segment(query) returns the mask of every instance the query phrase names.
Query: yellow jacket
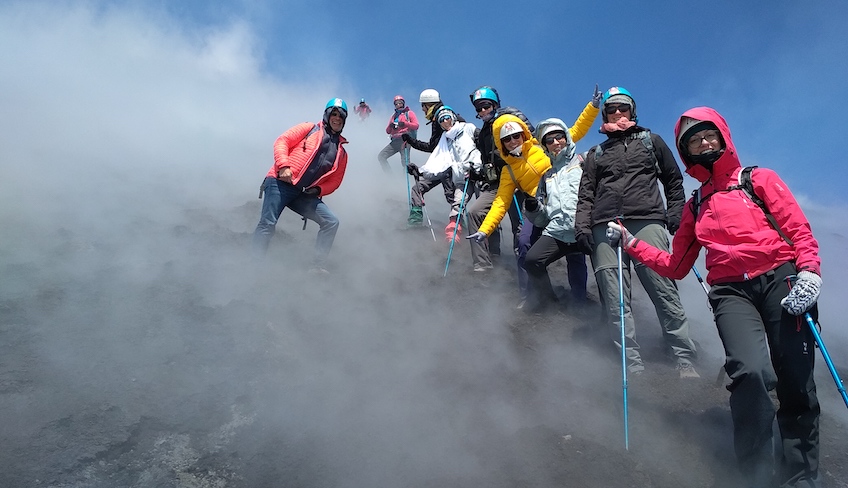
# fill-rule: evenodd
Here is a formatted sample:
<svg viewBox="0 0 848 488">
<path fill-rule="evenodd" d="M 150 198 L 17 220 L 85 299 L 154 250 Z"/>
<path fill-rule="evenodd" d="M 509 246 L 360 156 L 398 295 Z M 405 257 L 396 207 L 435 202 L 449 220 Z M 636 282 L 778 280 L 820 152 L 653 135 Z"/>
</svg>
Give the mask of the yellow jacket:
<svg viewBox="0 0 848 488">
<path fill-rule="evenodd" d="M 500 179 L 498 191 L 490 209 L 478 230 L 489 236 L 496 229 L 512 202 L 514 192 L 516 188 L 534 197 L 539 181 L 546 171 L 551 168 L 551 163 L 549 158 L 532 135 L 524 122 L 519 118 L 510 114 L 504 114 L 496 119 L 492 127 L 495 145 L 508 166 L 502 169 Z M 522 153 L 519 158 L 506 153 L 499 136 L 501 128 L 505 123 L 510 121 L 519 123 L 523 130 L 525 141 L 521 147 Z"/>
<path fill-rule="evenodd" d="M 599 108 L 596 108 L 589 102 L 573 124 L 569 129 L 569 131 L 572 137 L 572 141 L 576 143 L 586 135 L 591 128 L 599 112 Z"/>
</svg>

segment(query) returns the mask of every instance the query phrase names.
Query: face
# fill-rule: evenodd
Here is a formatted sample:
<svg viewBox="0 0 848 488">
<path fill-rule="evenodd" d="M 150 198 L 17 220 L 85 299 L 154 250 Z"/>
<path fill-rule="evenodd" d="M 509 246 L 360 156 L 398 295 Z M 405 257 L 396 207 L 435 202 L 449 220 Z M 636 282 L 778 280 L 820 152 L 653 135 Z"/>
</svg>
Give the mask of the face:
<svg viewBox="0 0 848 488">
<path fill-rule="evenodd" d="M 344 126 L 344 119 L 341 115 L 337 110 L 333 110 L 329 117 L 329 124 L 331 129 L 336 133 L 340 133 Z"/>
<path fill-rule="evenodd" d="M 721 138 L 718 130 L 714 129 L 707 129 L 696 133 L 689 137 L 687 144 L 690 154 L 694 155 L 698 155 L 713 151 L 717 151 L 721 150 Z"/>
<path fill-rule="evenodd" d="M 508 152 L 512 151 L 516 148 L 522 145 L 524 141 L 524 133 L 516 133 L 501 139 L 501 142 Z"/>
<path fill-rule="evenodd" d="M 494 109 L 494 105 L 491 102 L 485 101 L 475 104 L 475 108 L 480 119 L 486 120 L 490 115 Z"/>
<path fill-rule="evenodd" d="M 624 118 L 630 121 L 631 115 L 631 106 L 628 104 L 609 104 L 604 106 L 604 111 L 607 117 L 607 121 L 613 123 L 617 122 L 619 119 Z"/>
<path fill-rule="evenodd" d="M 556 155 L 567 146 L 567 140 L 564 132 L 558 131 L 551 133 L 547 134 L 543 139 L 543 143 L 548 151 L 554 155 Z"/>
<path fill-rule="evenodd" d="M 405 102 L 402 100 L 398 100 L 394 101 L 394 107 L 397 109 L 401 109 L 405 106 Z"/>
<path fill-rule="evenodd" d="M 431 108 L 436 104 L 434 103 L 423 103 L 421 104 L 422 112 L 426 115 Z"/>
<path fill-rule="evenodd" d="M 443 130 L 449 130 L 454 125 L 455 121 L 450 117 L 442 117 L 439 122 L 439 123 Z"/>
</svg>

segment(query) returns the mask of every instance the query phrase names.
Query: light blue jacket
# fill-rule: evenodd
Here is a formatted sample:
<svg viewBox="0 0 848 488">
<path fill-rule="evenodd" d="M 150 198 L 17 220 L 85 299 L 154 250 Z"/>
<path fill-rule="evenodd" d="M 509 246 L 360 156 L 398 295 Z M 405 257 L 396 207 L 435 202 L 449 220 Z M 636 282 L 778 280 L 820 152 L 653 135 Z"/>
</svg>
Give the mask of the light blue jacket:
<svg viewBox="0 0 848 488">
<path fill-rule="evenodd" d="M 537 189 L 536 198 L 539 203 L 539 209 L 534 212 L 525 211 L 525 216 L 532 221 L 535 226 L 544 228 L 543 234 L 566 243 L 576 243 L 575 228 L 575 219 L 579 186 L 582 175 L 582 159 L 576 152 L 576 146 L 572 140 L 569 129 L 563 121 L 555 118 L 544 120 L 538 124 L 537 133 L 542 135 L 551 125 L 565 133 L 568 145 L 555 156 L 545 148 L 545 152 L 551 158 L 552 168 L 542 176 Z"/>
</svg>

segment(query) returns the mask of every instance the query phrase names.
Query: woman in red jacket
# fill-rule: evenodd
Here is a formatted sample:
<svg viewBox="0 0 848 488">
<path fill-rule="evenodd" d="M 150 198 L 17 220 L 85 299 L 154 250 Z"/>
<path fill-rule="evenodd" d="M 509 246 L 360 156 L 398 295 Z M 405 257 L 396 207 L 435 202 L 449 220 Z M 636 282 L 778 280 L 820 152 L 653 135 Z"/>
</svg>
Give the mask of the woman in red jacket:
<svg viewBox="0 0 848 488">
<path fill-rule="evenodd" d="M 259 222 L 253 236 L 254 249 L 263 255 L 267 250 L 277 222 L 284 208 L 289 208 L 302 216 L 318 223 L 320 228 L 317 237 L 313 271 L 323 274 L 327 273 L 324 265 L 340 223 L 321 198 L 333 192 L 340 186 L 346 169 L 348 157 L 343 145 L 348 142 L 341 135 L 348 113 L 346 104 L 341 98 L 330 99 L 326 106 L 322 122 L 298 124 L 279 136 L 274 145 L 274 163 L 261 186 L 260 197 L 265 194 Z"/>
<path fill-rule="evenodd" d="M 813 335 L 801 316 L 808 311 L 815 315 L 821 284 L 818 244 L 801 209 L 791 192 L 774 171 L 762 167 L 750 173 L 754 196 L 748 194 L 743 171 L 725 120 L 713 109 L 699 106 L 684 113 L 675 127 L 678 150 L 687 172 L 703 184 L 684 208 L 680 228 L 673 238 L 671 252 L 661 251 L 635 238 L 616 222 L 608 226 L 623 233 L 626 252 L 663 276 L 681 280 L 689 272 L 703 246 L 706 250 L 707 281 L 711 286 L 709 298 L 726 355 L 725 369 L 730 378 L 730 400 L 736 456 L 748 486 L 819 487 L 819 408 L 813 376 L 815 344 Z M 775 388 L 780 405 L 776 413 L 781 436 L 780 464 L 775 470 L 772 440 L 772 425 L 776 411 L 768 392 Z"/>
</svg>

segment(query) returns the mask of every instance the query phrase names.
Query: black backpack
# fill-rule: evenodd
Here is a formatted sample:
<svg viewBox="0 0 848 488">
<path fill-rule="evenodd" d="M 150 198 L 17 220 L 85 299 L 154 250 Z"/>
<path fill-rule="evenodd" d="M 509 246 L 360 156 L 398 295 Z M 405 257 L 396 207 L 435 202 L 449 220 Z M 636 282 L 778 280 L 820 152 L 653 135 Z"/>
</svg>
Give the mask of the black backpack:
<svg viewBox="0 0 848 488">
<path fill-rule="evenodd" d="M 764 213 L 771 226 L 776 230 L 783 240 L 787 242 L 790 246 L 794 246 L 793 241 L 783 232 L 775 219 L 766 206 L 764 201 L 757 196 L 754 190 L 752 179 L 752 172 L 758 166 L 750 166 L 742 169 L 738 175 L 738 185 L 733 185 L 724 190 L 718 190 L 702 198 L 700 187 L 693 192 L 691 202 L 693 215 L 696 221 L 698 217 L 700 208 L 702 202 L 711 197 L 713 193 L 720 191 L 742 190 Z"/>
</svg>

